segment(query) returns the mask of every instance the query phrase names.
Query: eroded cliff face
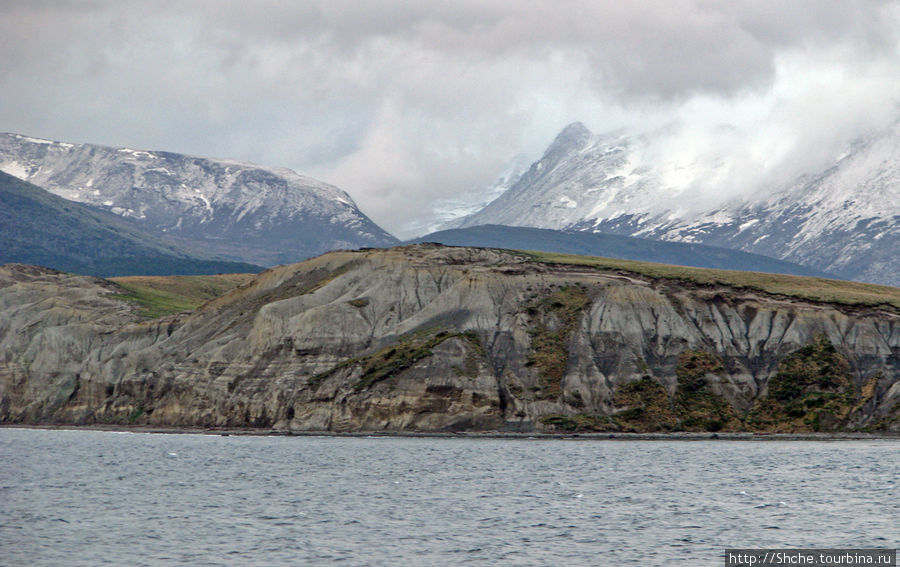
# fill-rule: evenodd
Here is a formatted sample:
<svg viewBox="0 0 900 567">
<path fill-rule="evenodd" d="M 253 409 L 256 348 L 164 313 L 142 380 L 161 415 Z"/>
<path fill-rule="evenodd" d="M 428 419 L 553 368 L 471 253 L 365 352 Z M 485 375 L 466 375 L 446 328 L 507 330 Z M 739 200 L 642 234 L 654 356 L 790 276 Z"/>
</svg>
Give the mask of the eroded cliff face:
<svg viewBox="0 0 900 567">
<path fill-rule="evenodd" d="M 122 423 L 192 426 L 255 426 L 291 430 L 370 431 L 396 430 L 613 431 L 720 430 L 797 431 L 830 430 L 900 430 L 900 315 L 890 310 L 848 308 L 773 297 L 726 287 L 714 288 L 579 267 L 533 263 L 526 257 L 503 251 L 422 245 L 382 250 L 330 253 L 300 264 L 275 268 L 189 314 L 141 323 L 107 282 L 17 266 L 0 268 L 0 419 L 6 422 Z"/>
</svg>

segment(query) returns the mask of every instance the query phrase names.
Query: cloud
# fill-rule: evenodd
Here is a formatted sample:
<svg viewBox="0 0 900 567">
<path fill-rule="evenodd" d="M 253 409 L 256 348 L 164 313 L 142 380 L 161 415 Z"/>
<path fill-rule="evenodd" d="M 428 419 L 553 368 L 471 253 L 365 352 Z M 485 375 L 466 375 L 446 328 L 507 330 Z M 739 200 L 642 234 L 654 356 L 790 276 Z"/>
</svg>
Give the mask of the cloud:
<svg viewBox="0 0 900 567">
<path fill-rule="evenodd" d="M 329 2 L 144 1 L 44 2 L 19 0 L 0 5 L 0 45 L 5 57 L 0 73 L 0 129 L 60 139 L 170 150 L 287 166 L 343 186 L 375 221 L 398 233 L 428 220 L 433 202 L 489 184 L 511 158 L 522 152 L 536 157 L 566 123 L 580 119 L 596 131 L 621 127 L 650 128 L 676 119 L 688 125 L 685 141 L 702 139 L 712 147 L 750 148 L 745 170 L 769 171 L 771 162 L 816 162 L 847 138 L 895 113 L 900 94 L 900 9 L 895 1 L 799 0 L 785 4 L 747 0 L 636 0 L 629 2 L 585 0 L 526 0 L 512 4 L 501 0 Z M 735 127 L 727 137 L 717 137 L 726 123 Z"/>
</svg>

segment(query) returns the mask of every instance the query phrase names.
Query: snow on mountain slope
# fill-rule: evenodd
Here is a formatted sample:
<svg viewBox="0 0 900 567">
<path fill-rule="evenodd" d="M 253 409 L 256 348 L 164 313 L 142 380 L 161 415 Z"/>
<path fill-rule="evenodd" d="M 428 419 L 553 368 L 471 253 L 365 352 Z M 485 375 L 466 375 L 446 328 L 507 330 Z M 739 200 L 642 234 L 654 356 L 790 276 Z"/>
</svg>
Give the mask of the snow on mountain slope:
<svg viewBox="0 0 900 567">
<path fill-rule="evenodd" d="M 651 135 L 633 136 L 622 134 L 594 135 L 578 122 L 565 128 L 542 156 L 508 191 L 479 211 L 459 221 L 459 227 L 499 224 L 618 234 L 664 240 L 701 243 L 744 250 L 803 264 L 851 279 L 900 285 L 900 121 L 879 133 L 857 141 L 842 157 L 824 171 L 809 173 L 780 188 L 726 201 L 727 191 L 716 194 L 716 187 L 739 185 L 743 180 L 742 159 L 724 152 L 701 157 L 686 155 L 660 157 L 658 140 Z"/>
<path fill-rule="evenodd" d="M 332 249 L 393 245 L 396 240 L 366 217 L 345 191 L 284 168 L 270 168 L 236 161 L 201 158 L 165 152 L 54 142 L 13 134 L 0 134 L 0 170 L 46 189 L 63 198 L 93 205 L 135 220 L 170 237 L 235 259 L 267 265 L 297 261 Z"/>
<path fill-rule="evenodd" d="M 493 184 L 481 190 L 461 194 L 438 200 L 433 207 L 436 222 L 426 226 L 424 232 L 429 233 L 456 228 L 469 216 L 481 210 L 503 194 L 515 184 L 528 169 L 531 163 L 529 159 L 523 154 L 519 154 L 512 159 L 503 172 L 497 178 Z"/>
<path fill-rule="evenodd" d="M 679 198 L 684 191 L 685 171 L 669 171 L 664 168 L 654 168 L 647 155 L 647 139 L 617 133 L 595 136 L 582 123 L 573 123 L 562 131 L 539 160 L 506 192 L 483 209 L 459 222 L 462 227 L 490 224 L 519 225 L 558 229 L 592 218 L 615 219 L 624 214 L 638 212 L 643 216 L 652 216 L 669 211 L 661 205 Z"/>
<path fill-rule="evenodd" d="M 678 222 L 649 231 L 654 237 L 670 240 L 690 240 L 762 253 L 821 269 L 849 278 L 900 286 L 900 129 L 897 123 L 877 135 L 856 142 L 851 150 L 825 171 L 803 176 L 775 193 L 754 201 L 733 202 L 729 207 L 703 214 L 687 222 Z M 725 222 L 715 222 L 717 216 Z"/>
</svg>

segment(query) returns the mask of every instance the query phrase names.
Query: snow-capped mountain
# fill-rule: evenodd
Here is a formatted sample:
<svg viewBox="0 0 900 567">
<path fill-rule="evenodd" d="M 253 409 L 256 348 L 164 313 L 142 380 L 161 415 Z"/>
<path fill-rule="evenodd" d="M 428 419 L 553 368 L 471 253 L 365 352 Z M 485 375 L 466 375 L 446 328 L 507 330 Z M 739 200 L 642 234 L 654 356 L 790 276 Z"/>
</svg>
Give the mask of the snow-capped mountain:
<svg viewBox="0 0 900 567">
<path fill-rule="evenodd" d="M 565 128 L 542 156 L 509 190 L 478 212 L 461 220 L 460 227 L 499 224 L 619 234 L 655 239 L 709 244 L 762 254 L 809 266 L 847 278 L 900 286 L 900 120 L 879 133 L 857 141 L 826 170 L 807 173 L 782 186 L 719 202 L 702 189 L 740 181 L 741 171 L 734 161 L 723 155 L 720 159 L 667 161 L 659 159 L 651 136 L 631 136 L 622 133 L 595 135 L 578 122 Z"/>
<path fill-rule="evenodd" d="M 359 210 L 348 194 L 335 187 L 284 168 L 273 168 L 235 161 L 202 158 L 166 152 L 55 142 L 14 134 L 0 134 L 0 170 L 41 187 L 63 198 L 96 206 L 139 222 L 145 227 L 201 249 L 235 259 L 265 265 L 293 262 L 333 249 L 393 245 L 398 241 L 375 224 Z"/>
<path fill-rule="evenodd" d="M 105 277 L 132 275 L 199 275 L 262 271 L 260 266 L 224 260 L 174 244 L 148 231 L 143 230 L 131 220 L 91 206 L 61 198 L 41 188 L 0 171 L 0 264 L 17 263 L 36 265 L 72 273 Z"/>
</svg>

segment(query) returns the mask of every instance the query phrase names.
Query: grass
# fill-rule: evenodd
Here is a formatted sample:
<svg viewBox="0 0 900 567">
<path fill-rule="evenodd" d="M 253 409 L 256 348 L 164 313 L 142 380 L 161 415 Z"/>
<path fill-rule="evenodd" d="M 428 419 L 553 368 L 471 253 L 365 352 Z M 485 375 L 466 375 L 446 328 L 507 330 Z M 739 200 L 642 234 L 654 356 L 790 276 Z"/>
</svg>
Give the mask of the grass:
<svg viewBox="0 0 900 567">
<path fill-rule="evenodd" d="M 813 301 L 862 306 L 887 306 L 900 311 L 900 288 L 848 281 L 802 276 L 688 267 L 637 261 L 531 251 L 516 251 L 525 255 L 535 262 L 550 264 L 563 264 L 585 266 L 607 271 L 623 271 L 656 279 L 678 280 L 701 285 L 723 285 L 736 288 L 752 289 L 779 296 L 793 297 Z"/>
<path fill-rule="evenodd" d="M 149 319 L 160 317 L 194 309 L 205 302 L 215 298 L 251 279 L 254 274 L 223 274 L 221 275 L 195 276 L 134 276 L 111 278 L 113 282 L 120 286 L 126 292 L 118 297 L 138 305 L 138 316 Z"/>
<path fill-rule="evenodd" d="M 328 378 L 338 371 L 347 368 L 360 367 L 362 372 L 358 380 L 353 386 L 353 390 L 358 392 L 369 388 L 379 382 L 392 378 L 412 366 L 417 362 L 432 355 L 432 349 L 451 338 L 460 338 L 470 343 L 474 352 L 473 356 L 485 356 L 483 347 L 477 335 L 473 332 L 453 333 L 443 331 L 441 332 L 416 332 L 402 337 L 392 344 L 383 348 L 368 356 L 356 357 L 343 361 L 331 369 L 313 376 L 308 381 L 309 388 L 316 389 Z"/>
<path fill-rule="evenodd" d="M 561 384 L 567 367 L 569 354 L 568 341 L 578 322 L 583 311 L 591 302 L 585 290 L 578 286 L 567 286 L 547 296 L 536 300 L 526 306 L 525 310 L 528 315 L 536 319 L 533 327 L 529 330 L 532 352 L 527 361 L 528 365 L 536 367 L 540 380 L 540 388 L 537 396 L 542 399 L 558 398 L 562 390 Z"/>
</svg>

